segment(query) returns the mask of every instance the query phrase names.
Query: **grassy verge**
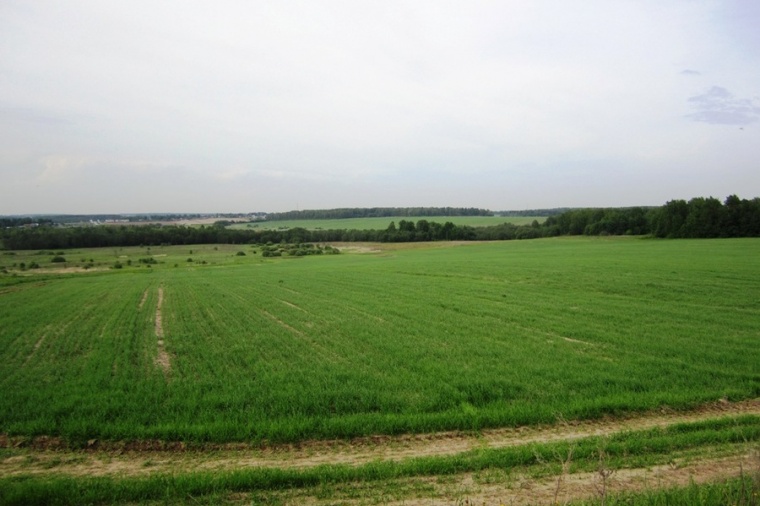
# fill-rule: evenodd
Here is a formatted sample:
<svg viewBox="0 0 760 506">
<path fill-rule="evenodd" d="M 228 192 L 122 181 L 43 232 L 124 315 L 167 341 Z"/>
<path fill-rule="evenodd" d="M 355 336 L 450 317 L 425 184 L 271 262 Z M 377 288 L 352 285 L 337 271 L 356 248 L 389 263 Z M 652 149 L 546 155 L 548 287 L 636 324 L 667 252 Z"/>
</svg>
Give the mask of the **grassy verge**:
<svg viewBox="0 0 760 506">
<path fill-rule="evenodd" d="M 731 505 L 756 506 L 760 504 L 760 476 L 756 475 L 746 474 L 741 477 L 717 483 L 699 484 L 692 484 L 686 487 L 677 487 L 647 491 L 643 493 L 637 493 L 617 494 L 603 499 L 597 498 L 593 500 L 573 502 L 573 506 L 595 506 L 599 505 L 612 506 L 624 505 L 629 506 L 722 506 Z"/>
</svg>

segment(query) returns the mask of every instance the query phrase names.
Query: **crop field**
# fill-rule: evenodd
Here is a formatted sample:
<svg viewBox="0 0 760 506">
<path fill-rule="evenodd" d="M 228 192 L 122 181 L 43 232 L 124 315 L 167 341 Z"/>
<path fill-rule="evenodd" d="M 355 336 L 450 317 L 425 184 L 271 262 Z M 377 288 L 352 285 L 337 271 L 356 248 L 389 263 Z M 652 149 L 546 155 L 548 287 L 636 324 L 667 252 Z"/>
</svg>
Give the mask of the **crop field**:
<svg viewBox="0 0 760 506">
<path fill-rule="evenodd" d="M 509 223 L 516 225 L 530 225 L 534 220 L 542 223 L 547 218 L 539 217 L 511 216 L 507 217 L 497 216 L 436 216 L 419 217 L 411 216 L 407 217 L 348 218 L 342 219 L 283 220 L 279 221 L 266 221 L 250 223 L 240 223 L 229 226 L 234 229 L 243 229 L 250 228 L 264 230 L 286 229 L 300 227 L 309 230 L 316 230 L 320 229 L 327 230 L 333 229 L 360 230 L 384 230 L 393 222 L 397 223 L 402 220 L 410 221 L 415 223 L 420 220 L 425 220 L 442 224 L 450 222 L 458 226 L 470 226 L 474 227 L 493 226 Z"/>
<path fill-rule="evenodd" d="M 662 241 L 630 238 L 566 238 L 490 243 L 342 244 L 342 255 L 266 258 L 254 246 L 179 246 L 0 253 L 0 418 L 0 490 L 0 502 L 24 504 L 33 495 L 41 505 L 64 491 L 102 490 L 91 502 L 196 501 L 257 501 L 259 491 L 275 502 L 301 501 L 273 493 L 290 487 L 309 489 L 309 496 L 346 497 L 341 484 L 370 479 L 392 489 L 372 489 L 367 496 L 428 497 L 423 484 L 398 484 L 400 478 L 492 471 L 495 480 L 506 480 L 503 470 L 515 465 L 527 473 L 572 452 L 564 440 L 539 448 L 528 443 L 482 455 L 472 447 L 432 457 L 386 460 L 398 447 L 413 447 L 416 434 L 481 434 L 481 445 L 492 431 L 650 417 L 652 413 L 698 413 L 706 406 L 718 406 L 708 422 L 695 418 L 679 420 L 669 437 L 651 426 L 607 446 L 612 466 L 625 466 L 623 455 L 653 466 L 708 450 L 729 459 L 758 443 L 760 426 L 760 239 Z M 105 478 L 97 482 L 55 474 L 62 458 L 88 459 L 78 448 L 101 445 L 108 452 L 130 441 L 163 450 L 175 443 L 219 453 L 240 444 L 253 453 L 269 447 L 333 448 L 315 471 L 288 470 L 298 456 L 275 465 L 275 470 L 226 471 L 220 475 L 193 474 L 186 468 L 156 477 Z M 337 462 L 332 442 L 381 437 L 392 439 L 385 452 L 354 468 Z M 598 466 L 599 432 L 587 431 L 574 448 L 578 472 Z M 33 450 L 42 437 L 55 441 L 59 460 L 33 479 L 23 465 L 10 472 L 13 462 L 51 462 Z M 741 413 L 730 410 L 745 401 Z"/>
</svg>

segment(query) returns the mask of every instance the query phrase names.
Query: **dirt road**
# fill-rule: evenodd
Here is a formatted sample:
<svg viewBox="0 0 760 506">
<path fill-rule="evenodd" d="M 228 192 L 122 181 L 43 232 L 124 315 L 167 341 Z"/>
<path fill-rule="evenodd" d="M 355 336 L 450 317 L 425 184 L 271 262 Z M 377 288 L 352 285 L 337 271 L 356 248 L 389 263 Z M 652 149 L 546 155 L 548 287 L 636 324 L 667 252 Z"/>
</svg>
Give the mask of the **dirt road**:
<svg viewBox="0 0 760 506">
<path fill-rule="evenodd" d="M 398 461 L 415 457 L 452 455 L 480 448 L 496 448 L 609 435 L 625 431 L 642 430 L 727 416 L 760 415 L 760 399 L 735 403 L 719 402 L 688 412 L 661 412 L 597 421 L 563 423 L 547 426 L 482 431 L 476 434 L 453 432 L 393 437 L 382 436 L 342 441 L 311 441 L 296 445 L 281 445 L 262 448 L 242 444 L 214 445 L 190 449 L 181 444 L 164 444 L 159 442 L 103 443 L 93 441 L 87 450 L 71 450 L 53 437 L 30 440 L 0 436 L 0 446 L 8 449 L 0 461 L 0 476 L 39 475 L 138 477 L 154 474 L 174 474 L 203 471 L 228 471 L 256 467 L 305 468 L 327 464 L 358 465 L 374 461 Z M 456 495 L 479 504 L 524 504 L 562 502 L 569 498 L 587 497 L 619 490 L 633 490 L 716 480 L 736 475 L 743 469 L 760 468 L 760 457 L 752 453 L 699 459 L 694 457 L 686 463 L 672 462 L 666 466 L 619 470 L 606 477 L 599 473 L 579 473 L 538 478 L 512 473 L 493 484 L 471 473 L 450 477 L 442 482 L 434 478 L 416 478 L 407 481 L 425 482 L 431 495 L 446 498 Z M 404 504 L 415 504 L 414 499 L 406 496 Z M 431 504 L 429 499 L 420 503 Z"/>
</svg>

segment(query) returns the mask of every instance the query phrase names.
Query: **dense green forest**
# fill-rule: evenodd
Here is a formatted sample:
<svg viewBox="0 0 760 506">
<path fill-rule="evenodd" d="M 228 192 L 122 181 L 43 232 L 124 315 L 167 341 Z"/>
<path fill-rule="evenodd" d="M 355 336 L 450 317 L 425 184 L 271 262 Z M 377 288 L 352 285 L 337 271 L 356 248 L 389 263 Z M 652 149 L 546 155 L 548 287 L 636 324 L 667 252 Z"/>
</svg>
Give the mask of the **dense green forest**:
<svg viewBox="0 0 760 506">
<path fill-rule="evenodd" d="M 375 208 L 341 208 L 322 210 L 304 210 L 267 214 L 267 221 L 274 221 L 316 219 L 339 219 L 356 218 L 424 216 L 429 217 L 454 216 L 491 216 L 495 213 L 488 210 L 473 208 L 431 207 L 405 207 L 401 208 L 389 207 Z"/>
<path fill-rule="evenodd" d="M 220 225 L 207 227 L 167 226 L 154 225 L 132 226 L 57 227 L 46 225 L 31 227 L 5 227 L 0 233 L 3 249 L 63 249 L 77 247 L 100 247 L 172 244 L 219 244 L 336 242 L 340 241 L 397 242 L 459 240 L 465 241 L 526 239 L 566 235 L 649 235 L 662 238 L 760 237 L 760 198 L 748 200 L 731 195 L 722 203 L 713 197 L 669 201 L 663 207 L 649 208 L 644 207 L 570 210 L 548 218 L 542 225 L 535 221 L 530 225 L 520 226 L 508 223 L 485 227 L 458 226 L 448 221 L 444 223 L 422 219 L 415 221 L 402 219 L 383 230 L 307 230 L 301 227 L 284 230 L 232 230 Z M 418 212 L 420 208 L 406 208 Z"/>
</svg>

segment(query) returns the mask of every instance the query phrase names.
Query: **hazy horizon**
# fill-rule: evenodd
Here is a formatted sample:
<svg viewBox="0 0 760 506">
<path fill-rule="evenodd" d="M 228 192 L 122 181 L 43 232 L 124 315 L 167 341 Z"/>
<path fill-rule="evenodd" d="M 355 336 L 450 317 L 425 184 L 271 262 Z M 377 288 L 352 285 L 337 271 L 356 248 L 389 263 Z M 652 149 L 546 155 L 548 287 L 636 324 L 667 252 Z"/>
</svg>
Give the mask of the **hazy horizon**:
<svg viewBox="0 0 760 506">
<path fill-rule="evenodd" d="M 558 0 L 449 2 L 424 0 L 411 2 L 319 1 L 246 2 L 231 0 L 212 3 L 72 0 L 67 2 L 8 0 L 0 3 L 0 215 L 54 214 L 239 213 L 362 207 L 477 207 L 496 211 L 569 207 L 659 206 L 670 200 L 698 197 L 760 197 L 760 3 L 744 0 L 603 1 L 563 2 Z"/>
</svg>

